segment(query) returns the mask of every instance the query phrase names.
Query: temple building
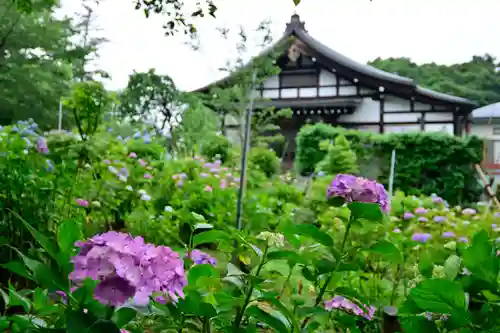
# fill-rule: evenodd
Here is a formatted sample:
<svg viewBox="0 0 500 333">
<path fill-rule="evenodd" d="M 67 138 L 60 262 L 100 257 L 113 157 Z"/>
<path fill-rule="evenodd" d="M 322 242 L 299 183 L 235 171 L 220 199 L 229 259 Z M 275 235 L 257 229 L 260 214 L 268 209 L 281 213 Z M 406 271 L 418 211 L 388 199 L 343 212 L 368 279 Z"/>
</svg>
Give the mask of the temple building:
<svg viewBox="0 0 500 333">
<path fill-rule="evenodd" d="M 256 89 L 255 94 L 265 100 L 265 105 L 280 108 L 290 108 L 294 111 L 292 119 L 284 119 L 280 124 L 283 133 L 290 145 L 289 153 L 293 156 L 296 134 L 304 124 L 312 122 L 322 122 L 343 127 L 382 133 L 421 131 L 439 131 L 457 135 L 463 135 L 469 132 L 470 114 L 477 106 L 473 101 L 437 92 L 420 87 L 411 79 L 379 70 L 371 66 L 356 62 L 324 45 L 309 34 L 299 16 L 294 14 L 286 27 L 284 35 L 270 47 L 268 51 L 280 45 L 286 45 L 285 52 L 275 61 L 281 69 L 280 74 L 270 78 L 261 86 Z M 200 92 L 208 92 L 212 87 L 228 83 L 228 77 L 199 89 Z"/>
</svg>

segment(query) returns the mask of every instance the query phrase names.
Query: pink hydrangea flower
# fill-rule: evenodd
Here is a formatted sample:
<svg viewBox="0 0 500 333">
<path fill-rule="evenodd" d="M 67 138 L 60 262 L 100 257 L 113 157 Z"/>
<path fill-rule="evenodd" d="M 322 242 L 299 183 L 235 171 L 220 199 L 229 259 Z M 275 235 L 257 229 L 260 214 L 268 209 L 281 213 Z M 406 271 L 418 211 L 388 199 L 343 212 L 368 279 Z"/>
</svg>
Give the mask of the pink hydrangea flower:
<svg viewBox="0 0 500 333">
<path fill-rule="evenodd" d="M 79 198 L 80 199 L 76 199 L 75 201 L 77 205 L 83 207 L 87 207 L 89 206 L 89 202 L 86 200 Z"/>
<path fill-rule="evenodd" d="M 354 315 L 362 317 L 368 320 L 372 320 L 373 317 L 376 311 L 376 307 L 364 305 L 360 306 L 348 299 L 342 296 L 336 296 L 332 299 L 324 302 L 324 306 L 327 311 L 331 311 L 335 309 L 344 310 L 345 312 L 354 314 Z"/>
<path fill-rule="evenodd" d="M 137 154 L 135 152 L 131 152 L 128 156 L 131 158 L 137 158 Z"/>
</svg>

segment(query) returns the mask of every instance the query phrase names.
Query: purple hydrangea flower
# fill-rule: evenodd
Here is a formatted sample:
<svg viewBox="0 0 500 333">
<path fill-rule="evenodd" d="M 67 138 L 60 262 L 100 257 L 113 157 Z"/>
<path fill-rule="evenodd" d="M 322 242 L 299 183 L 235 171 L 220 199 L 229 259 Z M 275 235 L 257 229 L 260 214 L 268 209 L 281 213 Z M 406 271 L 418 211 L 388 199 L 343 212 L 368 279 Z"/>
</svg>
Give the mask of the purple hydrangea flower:
<svg viewBox="0 0 500 333">
<path fill-rule="evenodd" d="M 399 228 L 395 228 L 394 230 L 393 228 L 393 233 L 401 233 L 401 230 Z"/>
<path fill-rule="evenodd" d="M 209 175 L 206 173 L 200 173 L 200 177 L 203 178 L 207 178 Z"/>
<path fill-rule="evenodd" d="M 216 259 L 208 254 L 196 249 L 191 251 L 190 259 L 195 263 L 193 264 L 207 264 L 211 265 L 215 267 L 217 262 Z"/>
<path fill-rule="evenodd" d="M 145 173 L 144 176 L 145 179 L 151 179 L 154 177 L 149 173 Z"/>
<path fill-rule="evenodd" d="M 419 207 L 415 209 L 415 213 L 417 214 L 424 215 L 422 214 L 427 214 L 428 212 L 428 210 L 422 207 Z"/>
<path fill-rule="evenodd" d="M 145 160 L 141 159 L 139 159 L 138 162 L 142 167 L 143 165 L 143 167 L 147 165 L 147 162 Z"/>
<path fill-rule="evenodd" d="M 432 194 L 431 196 L 433 204 L 434 203 L 435 203 L 439 204 L 444 203 L 444 199 L 440 197 L 435 194 Z"/>
<path fill-rule="evenodd" d="M 187 283 L 182 261 L 177 253 L 165 246 L 156 246 L 145 243 L 142 237 L 133 237 L 127 234 L 115 232 L 108 232 L 93 237 L 85 242 L 78 242 L 74 245 L 80 248 L 80 253 L 71 259 L 75 268 L 70 274 L 70 279 L 78 285 L 88 278 L 100 281 L 94 292 L 94 297 L 101 303 L 116 306 L 124 304 L 128 299 L 133 298 L 137 304 L 146 304 L 154 293 L 162 294 L 169 299 L 175 302 L 180 297 L 184 297 L 183 288 Z"/>
<path fill-rule="evenodd" d="M 435 216 L 433 219 L 434 222 L 438 223 L 442 223 L 446 221 L 447 220 L 446 217 L 442 216 Z"/>
<path fill-rule="evenodd" d="M 403 219 L 408 220 L 413 218 L 414 216 L 414 214 L 410 212 L 405 212 L 403 216 Z"/>
<path fill-rule="evenodd" d="M 422 216 L 421 215 L 418 219 L 419 222 L 428 222 L 428 219 L 426 217 Z"/>
<path fill-rule="evenodd" d="M 127 168 L 123 167 L 118 171 L 117 175 L 119 179 L 120 180 L 124 182 L 127 181 L 127 180 L 129 176 L 129 170 L 128 172 Z"/>
<path fill-rule="evenodd" d="M 460 237 L 459 240 L 459 242 L 464 243 L 468 243 L 469 241 L 467 237 Z"/>
<path fill-rule="evenodd" d="M 80 199 L 76 199 L 75 201 L 77 205 L 83 207 L 87 207 L 89 206 L 89 202 L 86 200 L 79 198 Z"/>
<path fill-rule="evenodd" d="M 380 205 L 382 211 L 386 213 L 390 212 L 390 204 L 388 195 L 383 185 L 380 184 L 375 181 L 360 177 L 352 176 L 354 175 L 339 174 L 332 182 L 327 191 L 327 198 L 336 197 L 341 197 L 347 202 L 353 202 L 376 203 Z"/>
<path fill-rule="evenodd" d="M 496 212 L 495 214 L 494 212 L 494 217 L 500 217 L 500 212 Z"/>
<path fill-rule="evenodd" d="M 464 215 L 468 216 L 476 214 L 476 210 L 471 208 L 467 208 L 463 210 L 462 213 Z"/>
<path fill-rule="evenodd" d="M 455 233 L 451 231 L 446 231 L 448 232 L 444 232 L 442 235 L 443 238 L 452 238 L 456 237 Z"/>
<path fill-rule="evenodd" d="M 49 152 L 49 151 L 48 147 L 47 142 L 43 137 L 39 137 L 37 140 L 36 146 L 36 150 L 40 153 L 44 154 L 48 154 Z"/>
<path fill-rule="evenodd" d="M 432 237 L 430 234 L 426 233 L 416 233 L 412 235 L 412 240 L 416 242 L 425 243 Z"/>
<path fill-rule="evenodd" d="M 137 158 L 137 154 L 135 152 L 131 152 L 128 156 L 131 158 Z"/>
<path fill-rule="evenodd" d="M 344 311 L 359 316 L 371 321 L 376 311 L 376 307 L 364 305 L 360 306 L 348 299 L 342 296 L 336 296 L 332 299 L 324 302 L 324 306 L 327 311 L 330 311 L 334 309 L 339 309 Z"/>
</svg>

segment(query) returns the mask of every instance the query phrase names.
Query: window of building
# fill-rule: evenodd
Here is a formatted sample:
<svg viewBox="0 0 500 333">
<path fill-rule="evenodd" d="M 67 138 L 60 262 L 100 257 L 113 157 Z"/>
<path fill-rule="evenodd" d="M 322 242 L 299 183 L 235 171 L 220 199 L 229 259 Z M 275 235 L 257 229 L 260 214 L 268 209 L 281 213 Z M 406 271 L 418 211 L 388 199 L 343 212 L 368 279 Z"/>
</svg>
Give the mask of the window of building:
<svg viewBox="0 0 500 333">
<path fill-rule="evenodd" d="M 495 135 L 500 135 L 500 127 L 493 127 L 492 134 Z"/>
<path fill-rule="evenodd" d="M 284 74 L 280 76 L 281 84 L 281 88 L 292 88 L 309 87 L 313 87 L 317 86 L 317 73 L 310 73 L 292 74 Z"/>
</svg>

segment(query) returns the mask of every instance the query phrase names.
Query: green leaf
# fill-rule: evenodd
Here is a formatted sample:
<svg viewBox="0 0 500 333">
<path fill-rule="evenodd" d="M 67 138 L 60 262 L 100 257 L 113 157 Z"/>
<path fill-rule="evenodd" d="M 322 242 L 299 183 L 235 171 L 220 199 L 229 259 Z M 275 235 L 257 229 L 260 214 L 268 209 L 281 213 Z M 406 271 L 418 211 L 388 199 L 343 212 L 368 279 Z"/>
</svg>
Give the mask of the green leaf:
<svg viewBox="0 0 500 333">
<path fill-rule="evenodd" d="M 184 299 L 179 300 L 179 309 L 186 314 L 202 317 L 207 317 L 211 318 L 217 315 L 215 308 L 211 304 L 203 302 L 202 298 L 198 292 L 193 290 L 186 294 Z"/>
<path fill-rule="evenodd" d="M 339 197 L 332 197 L 327 200 L 327 204 L 334 207 L 340 207 L 345 204 L 345 200 L 343 198 Z"/>
<path fill-rule="evenodd" d="M 33 305 L 35 310 L 38 311 L 42 310 L 48 307 L 49 301 L 48 295 L 47 294 L 47 290 L 44 290 L 40 288 L 36 288 L 33 293 Z"/>
<path fill-rule="evenodd" d="M 296 318 L 296 317 L 281 301 L 274 297 L 265 297 L 261 299 L 270 303 L 286 317 L 295 332 L 299 332 L 301 331 L 300 326 Z"/>
<path fill-rule="evenodd" d="M 277 332 L 284 333 L 289 333 L 289 330 L 285 324 L 281 320 L 270 314 L 262 310 L 256 305 L 249 306 L 245 311 L 248 316 L 253 317 L 262 322 L 266 324 Z"/>
<path fill-rule="evenodd" d="M 207 264 L 202 264 L 198 265 L 195 265 L 191 267 L 188 273 L 188 284 L 191 285 L 196 285 L 197 282 L 199 278 L 204 277 L 212 277 L 219 278 L 220 276 L 219 272 L 211 265 Z"/>
<path fill-rule="evenodd" d="M 329 247 L 333 246 L 334 243 L 332 238 L 326 233 L 322 231 L 314 225 L 310 224 L 298 224 L 293 227 L 293 232 L 296 234 L 305 236 L 313 239 L 323 245 Z"/>
<path fill-rule="evenodd" d="M 83 237 L 79 224 L 73 220 L 66 220 L 59 226 L 57 236 L 57 241 L 60 248 L 62 252 L 69 254 L 74 250 L 75 246 L 74 247 L 75 242 L 82 239 Z"/>
<path fill-rule="evenodd" d="M 463 256 L 464 265 L 471 272 L 473 276 L 490 284 L 496 286 L 499 268 L 498 261 L 491 245 L 489 242 L 489 237 L 487 232 L 483 230 L 474 235 L 471 246 L 464 251 Z"/>
<path fill-rule="evenodd" d="M 446 260 L 444 264 L 444 269 L 446 277 L 450 280 L 454 280 L 460 271 L 461 259 L 456 255 L 454 254 L 449 256 Z"/>
<path fill-rule="evenodd" d="M 113 320 L 118 328 L 122 328 L 123 327 L 133 320 L 136 316 L 138 312 L 134 309 L 126 307 L 123 307 L 113 313 Z"/>
<path fill-rule="evenodd" d="M 90 313 L 84 313 L 83 311 L 67 310 L 66 313 L 66 319 L 67 333 L 88 333 L 90 327 L 94 325 L 97 319 Z M 110 333 L 112 332 L 107 332 Z"/>
<path fill-rule="evenodd" d="M 107 320 L 100 320 L 96 322 L 89 328 L 89 330 L 87 331 L 94 333 L 120 333 L 120 329 L 119 328 L 114 322 Z"/>
<path fill-rule="evenodd" d="M 298 253 L 294 251 L 283 250 L 279 250 L 277 251 L 273 251 L 268 253 L 266 257 L 268 261 L 279 260 L 286 260 L 290 263 L 296 264 L 297 263 L 301 261 L 301 259 Z"/>
<path fill-rule="evenodd" d="M 425 277 L 431 278 L 432 276 L 434 266 L 434 262 L 433 257 L 428 251 L 425 251 L 420 254 L 419 269 L 420 273 Z"/>
<path fill-rule="evenodd" d="M 65 264 L 60 261 L 59 251 L 49 238 L 41 233 L 26 221 L 17 213 L 13 212 L 22 222 L 23 224 L 33 237 L 39 244 L 49 255 L 51 257 L 55 260 L 61 264 Z"/>
<path fill-rule="evenodd" d="M 230 239 L 229 235 L 226 233 L 222 231 L 218 230 L 212 230 L 208 231 L 202 232 L 193 237 L 193 247 L 195 247 L 202 244 L 211 243 L 215 243 L 222 239 Z"/>
<path fill-rule="evenodd" d="M 18 306 L 22 306 L 26 313 L 30 312 L 31 305 L 29 300 L 21 295 L 15 291 L 15 289 L 10 282 L 8 283 L 9 289 L 9 299 L 8 301 L 9 307 Z"/>
<path fill-rule="evenodd" d="M 383 222 L 384 216 L 378 203 L 373 203 L 351 202 L 347 205 L 351 213 L 351 219 L 357 220 L 364 219 L 373 222 Z"/>
<path fill-rule="evenodd" d="M 402 328 L 404 329 L 405 333 L 439 333 L 439 331 L 435 323 L 435 322 L 427 320 L 427 318 L 420 316 L 413 316 L 411 317 L 405 317 L 400 320 Z"/>
<path fill-rule="evenodd" d="M 300 4 L 301 0 L 293 0 L 294 5 L 297 6 Z"/>
<path fill-rule="evenodd" d="M 381 240 L 369 249 L 370 252 L 375 253 L 379 255 L 387 261 L 396 264 L 402 264 L 404 260 L 401 252 L 394 244 L 390 242 L 385 240 Z"/>
<path fill-rule="evenodd" d="M 411 300 L 420 308 L 424 311 L 436 313 L 452 314 L 458 312 L 465 312 L 466 308 L 466 299 L 464 291 L 460 285 L 452 281 L 441 279 L 430 279 L 424 281 L 411 290 L 410 295 Z"/>
<path fill-rule="evenodd" d="M 28 280 L 30 280 L 34 281 L 33 277 L 31 274 L 26 268 L 25 264 L 19 261 L 12 261 L 5 264 L 1 264 L 0 267 L 4 268 Z"/>
</svg>

